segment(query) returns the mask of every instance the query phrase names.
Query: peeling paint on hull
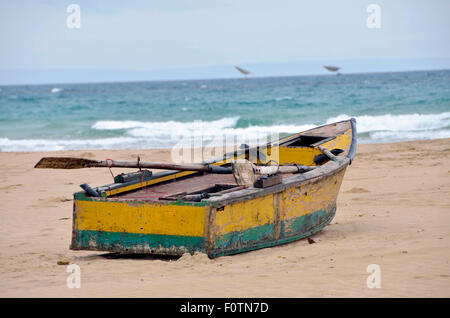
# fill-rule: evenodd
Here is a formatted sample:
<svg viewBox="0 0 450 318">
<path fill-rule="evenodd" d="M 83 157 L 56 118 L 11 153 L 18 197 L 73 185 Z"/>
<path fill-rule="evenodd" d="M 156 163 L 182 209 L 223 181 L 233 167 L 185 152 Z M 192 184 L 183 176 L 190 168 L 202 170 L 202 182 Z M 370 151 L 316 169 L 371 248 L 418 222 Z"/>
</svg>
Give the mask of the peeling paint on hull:
<svg viewBox="0 0 450 318">
<path fill-rule="evenodd" d="M 276 232 L 273 225 L 266 225 L 240 232 L 234 232 L 216 239 L 215 248 L 210 254 L 211 257 L 215 257 L 240 253 L 253 250 L 284 244 L 307 237 L 321 230 L 332 221 L 337 207 L 333 205 L 332 209 L 320 211 L 297 218 L 294 223 L 298 231 L 293 233 L 285 233 L 285 221 L 281 225 L 281 236 L 276 239 Z"/>
</svg>

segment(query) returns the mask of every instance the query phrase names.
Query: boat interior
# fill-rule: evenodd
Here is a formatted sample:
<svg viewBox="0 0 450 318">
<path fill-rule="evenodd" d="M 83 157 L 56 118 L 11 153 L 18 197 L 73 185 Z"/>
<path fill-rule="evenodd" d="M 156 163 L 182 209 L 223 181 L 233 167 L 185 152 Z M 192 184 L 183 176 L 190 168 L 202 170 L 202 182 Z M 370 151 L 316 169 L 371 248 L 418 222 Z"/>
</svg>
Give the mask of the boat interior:
<svg viewBox="0 0 450 318">
<path fill-rule="evenodd" d="M 331 151 L 334 155 L 347 156 L 350 150 L 352 142 L 352 126 L 349 120 L 334 124 L 320 127 L 284 138 L 276 142 L 256 148 L 257 157 L 251 157 L 252 147 L 226 154 L 219 160 L 212 162 L 223 167 L 231 166 L 232 159 L 244 158 L 255 164 L 262 165 L 266 164 L 319 166 L 325 164 L 330 159 L 316 147 L 321 146 Z M 116 183 L 105 187 L 116 189 L 108 194 L 108 200 L 127 201 L 152 201 L 167 202 L 180 200 L 198 202 L 203 199 L 243 189 L 244 187 L 238 185 L 234 178 L 233 174 L 218 174 L 199 172 L 164 171 L 155 174 L 149 179 L 136 180 L 131 187 L 130 183 L 121 185 Z M 281 183 L 284 178 L 292 177 L 292 174 L 279 174 L 277 183 Z"/>
</svg>

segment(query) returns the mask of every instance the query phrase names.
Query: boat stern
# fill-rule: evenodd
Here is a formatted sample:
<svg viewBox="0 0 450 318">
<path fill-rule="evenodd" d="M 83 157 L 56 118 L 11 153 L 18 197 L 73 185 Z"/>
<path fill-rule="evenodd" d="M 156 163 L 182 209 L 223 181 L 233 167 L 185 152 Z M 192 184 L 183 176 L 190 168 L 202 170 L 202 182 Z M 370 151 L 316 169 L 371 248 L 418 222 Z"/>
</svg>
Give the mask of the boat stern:
<svg viewBox="0 0 450 318">
<path fill-rule="evenodd" d="M 179 202 L 165 203 L 126 201 L 117 201 L 106 198 L 94 198 L 86 196 L 85 192 L 74 193 L 73 222 L 72 240 L 70 248 L 74 250 L 90 250 L 141 254 L 181 255 L 185 253 L 205 252 L 207 245 L 205 239 L 205 218 L 209 217 L 210 207 L 203 203 L 184 204 Z"/>
</svg>

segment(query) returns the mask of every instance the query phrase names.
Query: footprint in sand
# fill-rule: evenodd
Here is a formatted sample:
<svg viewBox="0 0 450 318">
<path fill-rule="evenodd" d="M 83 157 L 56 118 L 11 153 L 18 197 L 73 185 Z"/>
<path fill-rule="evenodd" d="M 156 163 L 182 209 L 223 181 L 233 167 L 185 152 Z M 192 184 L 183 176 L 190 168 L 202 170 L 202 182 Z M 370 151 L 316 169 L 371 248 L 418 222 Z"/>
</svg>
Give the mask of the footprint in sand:
<svg viewBox="0 0 450 318">
<path fill-rule="evenodd" d="M 355 187 L 351 189 L 344 192 L 345 193 L 369 193 L 370 191 L 360 187 Z"/>
<path fill-rule="evenodd" d="M 136 159 L 136 161 L 138 157 L 142 158 L 144 155 L 145 154 L 133 154 L 129 156 L 131 159 Z"/>
<path fill-rule="evenodd" d="M 21 184 L 13 184 L 15 185 L 10 185 L 2 187 L 0 187 L 0 190 L 11 190 L 16 189 L 21 186 L 23 185 Z"/>
<path fill-rule="evenodd" d="M 81 157 L 88 158 L 92 158 L 96 156 L 92 153 L 90 152 L 83 152 L 85 153 L 81 153 L 80 156 Z"/>
<path fill-rule="evenodd" d="M 72 199 L 71 198 L 61 197 L 49 197 L 44 199 L 42 198 L 38 200 L 43 201 L 47 203 L 52 203 L 65 202 L 72 201 Z"/>
</svg>

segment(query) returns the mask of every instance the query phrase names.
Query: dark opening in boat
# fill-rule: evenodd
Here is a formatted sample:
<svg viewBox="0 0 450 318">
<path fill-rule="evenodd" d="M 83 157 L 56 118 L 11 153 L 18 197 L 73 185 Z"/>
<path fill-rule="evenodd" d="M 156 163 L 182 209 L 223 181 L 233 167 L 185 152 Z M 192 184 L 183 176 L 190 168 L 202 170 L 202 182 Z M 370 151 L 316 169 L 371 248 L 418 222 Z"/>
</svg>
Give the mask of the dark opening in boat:
<svg viewBox="0 0 450 318">
<path fill-rule="evenodd" d="M 318 136 L 302 135 L 300 136 L 294 140 L 283 145 L 283 146 L 292 147 L 312 147 L 319 144 L 329 140 L 333 139 L 333 137 L 323 136 Z"/>
</svg>

